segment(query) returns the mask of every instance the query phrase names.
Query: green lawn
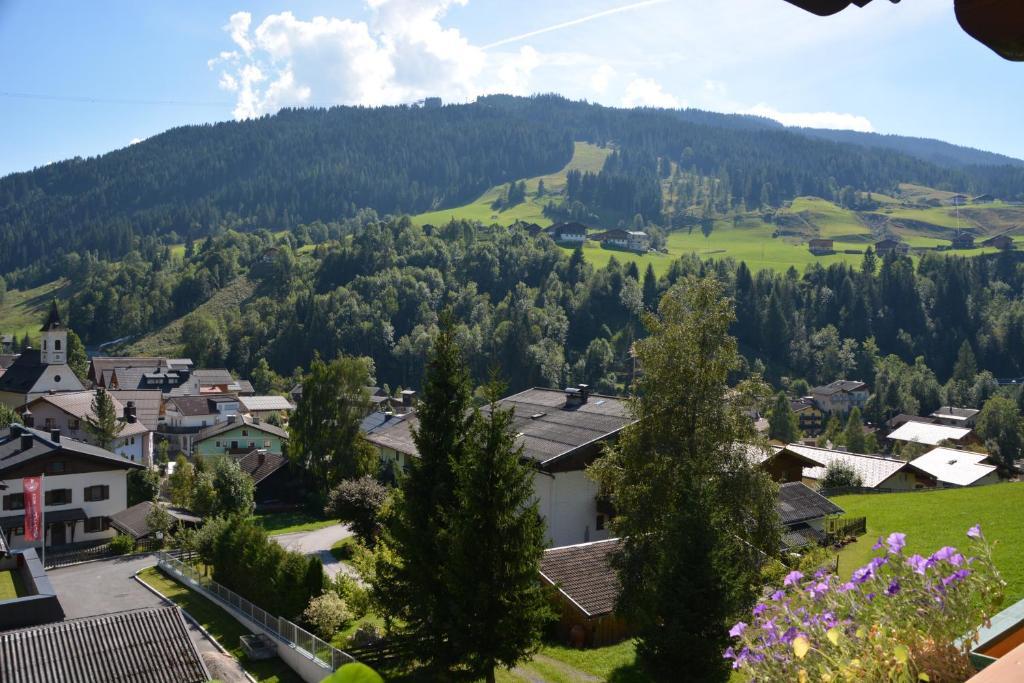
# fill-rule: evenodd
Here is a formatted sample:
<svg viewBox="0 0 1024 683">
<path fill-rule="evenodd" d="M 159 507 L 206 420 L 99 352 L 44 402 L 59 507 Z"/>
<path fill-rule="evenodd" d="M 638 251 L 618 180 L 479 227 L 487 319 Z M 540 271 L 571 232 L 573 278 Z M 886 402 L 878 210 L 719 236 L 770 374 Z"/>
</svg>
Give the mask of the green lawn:
<svg viewBox="0 0 1024 683">
<path fill-rule="evenodd" d="M 337 523 L 337 520 L 327 520 L 315 517 L 303 511 L 275 513 L 256 515 L 256 520 L 272 535 L 276 535 L 304 531 L 310 531 L 327 527 Z"/>
<path fill-rule="evenodd" d="M 567 174 L 570 170 L 599 172 L 612 149 L 576 141 L 572 159 L 564 168 L 552 174 L 525 179 L 527 195 L 526 201 L 505 210 L 492 209 L 493 202 L 501 195 L 507 185 L 491 187 L 476 200 L 465 205 L 420 214 L 410 217 L 415 225 L 444 225 L 454 219 L 463 219 L 479 221 L 485 224 L 509 225 L 518 220 L 533 222 L 543 226 L 551 225 L 551 221 L 543 215 L 542 207 L 565 189 Z M 541 197 L 536 196 L 540 180 L 545 183 L 545 195 Z"/>
<path fill-rule="evenodd" d="M 225 611 L 210 601 L 168 577 L 155 568 L 147 568 L 138 575 L 143 581 L 168 598 L 187 612 L 197 621 L 224 647 L 239 660 L 247 672 L 262 683 L 301 683 L 302 679 L 281 660 L 277 658 L 269 660 L 256 661 L 246 658 L 239 642 L 239 637 L 250 632 Z"/>
<path fill-rule="evenodd" d="M 539 654 L 562 662 L 574 668 L 602 679 L 625 683 L 637 683 L 646 682 L 650 680 L 640 669 L 636 662 L 636 641 L 627 640 L 617 644 L 599 648 L 579 650 L 559 645 L 544 645 Z"/>
<path fill-rule="evenodd" d="M 800 215 L 811 224 L 819 229 L 819 235 L 823 238 L 839 238 L 853 236 L 871 235 L 871 229 L 861 221 L 854 212 L 843 208 L 829 201 L 815 197 L 799 197 L 793 201 L 789 211 Z"/>
<path fill-rule="evenodd" d="M 28 290 L 7 290 L 0 308 L 0 335 L 14 334 L 20 339 L 27 331 L 31 336 L 34 345 L 38 345 L 38 333 L 53 298 L 62 299 L 66 296 L 65 289 L 68 283 L 63 278 Z"/>
<path fill-rule="evenodd" d="M 1024 513 L 1024 483 L 1006 483 L 982 487 L 895 494 L 875 494 L 840 496 L 832 500 L 852 517 L 867 517 L 867 534 L 841 551 L 839 570 L 844 577 L 865 563 L 874 553 L 871 548 L 878 536 L 900 531 L 907 534 L 907 552 L 932 553 L 943 545 L 961 547 L 967 544 L 966 529 L 979 522 L 986 537 L 995 543 L 994 558 L 1007 584 L 1007 604 L 1024 598 Z"/>
<path fill-rule="evenodd" d="M 358 543 L 354 536 L 349 536 L 333 544 L 330 550 L 331 554 L 337 559 L 343 561 L 351 560 L 353 556 Z"/>
<path fill-rule="evenodd" d="M 18 598 L 26 595 L 26 589 L 20 574 L 13 570 L 0 571 L 0 600 L 6 600 Z"/>
</svg>

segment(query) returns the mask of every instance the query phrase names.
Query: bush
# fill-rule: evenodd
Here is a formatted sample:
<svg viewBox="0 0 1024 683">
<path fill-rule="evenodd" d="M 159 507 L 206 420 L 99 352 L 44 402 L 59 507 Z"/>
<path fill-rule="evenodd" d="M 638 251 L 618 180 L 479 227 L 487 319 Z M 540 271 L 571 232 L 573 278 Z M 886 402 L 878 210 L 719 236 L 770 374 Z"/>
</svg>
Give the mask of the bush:
<svg viewBox="0 0 1024 683">
<path fill-rule="evenodd" d="M 968 531 L 973 557 L 967 557 L 947 545 L 926 558 L 919 555 L 904 556 L 905 534 L 894 533 L 874 546 L 886 549 L 845 581 L 820 569 L 808 580 L 801 571 L 793 571 L 785 577 L 783 588 L 756 605 L 748 623 L 740 621 L 729 632 L 737 641 L 724 654 L 747 680 L 768 681 L 828 680 L 835 681 L 940 681 L 967 680 L 974 672 L 968 655 L 980 627 L 1002 602 L 1005 584 L 991 560 L 991 548 L 976 525 Z"/>
<path fill-rule="evenodd" d="M 352 612 L 354 618 L 363 618 L 371 609 L 371 600 L 369 591 L 352 578 L 341 572 L 336 575 L 331 586 L 331 590 L 342 599 Z"/>
<path fill-rule="evenodd" d="M 830 489 L 846 487 L 858 488 L 862 486 L 862 480 L 860 476 L 849 464 L 839 461 L 831 461 L 826 468 L 825 474 L 819 485 L 820 489 Z"/>
<path fill-rule="evenodd" d="M 315 633 L 325 640 L 329 641 L 344 623 L 351 621 L 353 615 L 341 597 L 334 592 L 328 592 L 312 599 L 302 615 L 303 621 L 310 626 Z"/>
<path fill-rule="evenodd" d="M 365 476 L 358 479 L 344 480 L 331 491 L 324 512 L 328 517 L 333 517 L 351 525 L 353 532 L 368 547 L 373 547 L 379 528 L 379 514 L 388 497 L 388 489 L 371 477 Z"/>
<path fill-rule="evenodd" d="M 118 534 L 110 540 L 110 548 L 113 553 L 119 555 L 123 555 L 132 552 L 135 547 L 135 541 L 130 535 Z"/>
</svg>

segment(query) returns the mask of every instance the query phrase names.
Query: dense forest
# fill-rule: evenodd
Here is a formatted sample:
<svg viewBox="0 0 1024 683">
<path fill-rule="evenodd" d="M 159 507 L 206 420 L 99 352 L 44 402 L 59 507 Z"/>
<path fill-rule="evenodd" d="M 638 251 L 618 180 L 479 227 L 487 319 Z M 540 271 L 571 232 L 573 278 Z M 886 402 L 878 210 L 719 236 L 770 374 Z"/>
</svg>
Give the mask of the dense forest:
<svg viewBox="0 0 1024 683">
<path fill-rule="evenodd" d="M 60 273 L 62 256 L 120 258 L 156 237 L 159 244 L 179 243 L 215 234 L 226 228 L 288 230 L 302 224 L 352 219 L 361 208 L 394 215 L 456 205 L 472 199 L 491 186 L 558 170 L 571 158 L 573 140 L 615 145 L 603 171 L 581 180 L 573 203 L 594 214 L 629 218 L 638 213 L 649 223 L 667 225 L 679 222 L 661 202 L 657 182 L 677 169 L 694 176 L 714 178 L 720 210 L 775 206 L 800 194 L 831 198 L 844 187 L 860 192 L 888 191 L 899 182 L 913 182 L 938 188 L 1017 199 L 1024 188 L 1024 168 L 1017 166 L 944 166 L 898 151 L 818 139 L 772 125 L 756 118 L 687 111 L 611 108 L 549 96 L 526 98 L 490 96 L 469 104 L 430 109 L 407 106 L 289 110 L 249 121 L 177 128 L 101 157 L 68 160 L 0 179 L 0 270 L 14 286 L 36 283 Z"/>
</svg>

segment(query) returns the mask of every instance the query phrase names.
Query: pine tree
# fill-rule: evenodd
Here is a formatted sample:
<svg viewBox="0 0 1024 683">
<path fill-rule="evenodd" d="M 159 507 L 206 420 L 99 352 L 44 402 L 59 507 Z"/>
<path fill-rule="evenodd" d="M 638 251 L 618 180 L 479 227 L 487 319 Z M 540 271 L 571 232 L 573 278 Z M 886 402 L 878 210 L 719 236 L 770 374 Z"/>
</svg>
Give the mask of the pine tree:
<svg viewBox="0 0 1024 683">
<path fill-rule="evenodd" d="M 75 374 L 80 380 L 84 380 L 88 374 L 89 360 L 84 346 L 80 338 L 74 331 L 69 329 L 67 335 L 67 363 Z"/>
<path fill-rule="evenodd" d="M 975 380 L 975 376 L 977 373 L 977 362 L 973 351 L 969 342 L 965 340 L 960 347 L 952 376 L 953 380 L 972 384 Z"/>
<path fill-rule="evenodd" d="M 652 263 L 648 263 L 643 279 L 642 294 L 644 306 L 649 310 L 656 310 L 657 304 L 658 286 Z"/>
<path fill-rule="evenodd" d="M 452 615 L 442 570 L 448 559 L 450 547 L 449 526 L 451 517 L 458 503 L 455 496 L 456 472 L 464 457 L 468 429 L 471 389 L 469 376 L 456 340 L 453 313 L 448 309 L 440 315 L 438 332 L 431 349 L 418 408 L 419 425 L 413 434 L 418 453 L 384 522 L 384 531 L 378 544 L 385 547 L 377 556 L 373 595 L 388 615 L 403 624 L 405 632 L 415 636 L 413 657 L 428 671 L 438 675 L 452 668 L 459 659 L 459 653 L 446 636 L 451 627 Z"/>
<path fill-rule="evenodd" d="M 622 540 L 621 550 L 613 559 L 622 587 L 617 607 L 637 628 L 639 658 L 656 680 L 678 680 L 683 671 L 688 680 L 726 681 L 730 672 L 721 655 L 728 643 L 727 622 L 752 605 L 758 586 L 760 553 L 776 554 L 779 541 L 776 489 L 767 474 L 751 463 L 743 444 L 754 441 L 753 427 L 742 409 L 763 387 L 745 383 L 733 397 L 727 393 L 727 377 L 740 366 L 736 342 L 727 332 L 735 316 L 718 280 L 689 278 L 672 288 L 660 303 L 658 315 L 648 315 L 645 323 L 652 335 L 635 344 L 643 370 L 631 408 L 637 422 L 623 431 L 618 444 L 590 468 L 619 513 L 612 527 Z"/>
<path fill-rule="evenodd" d="M 860 408 L 854 407 L 849 414 L 844 430 L 843 439 L 845 445 L 848 450 L 854 453 L 865 453 L 866 442 Z"/>
<path fill-rule="evenodd" d="M 109 449 L 125 424 L 118 419 L 117 412 L 112 399 L 105 389 L 98 388 L 91 404 L 91 414 L 87 415 L 84 427 L 91 437 L 94 444 L 105 449 Z"/>
<path fill-rule="evenodd" d="M 539 648 L 542 629 L 551 616 L 545 592 L 536 577 L 544 547 L 544 527 L 534 494 L 532 469 L 522 462 L 522 446 L 516 446 L 513 413 L 498 406 L 501 388 L 498 383 L 488 387 L 489 407 L 476 417 L 468 435 L 463 462 L 457 466 L 456 506 L 450 521 L 450 556 L 445 568 L 445 583 L 454 615 L 448 637 L 470 674 L 494 683 L 496 666 L 512 667 Z"/>
<path fill-rule="evenodd" d="M 770 427 L 769 432 L 769 438 L 788 444 L 799 440 L 800 434 L 798 416 L 791 410 L 789 400 L 784 392 L 779 392 L 774 399 L 768 418 Z"/>
</svg>

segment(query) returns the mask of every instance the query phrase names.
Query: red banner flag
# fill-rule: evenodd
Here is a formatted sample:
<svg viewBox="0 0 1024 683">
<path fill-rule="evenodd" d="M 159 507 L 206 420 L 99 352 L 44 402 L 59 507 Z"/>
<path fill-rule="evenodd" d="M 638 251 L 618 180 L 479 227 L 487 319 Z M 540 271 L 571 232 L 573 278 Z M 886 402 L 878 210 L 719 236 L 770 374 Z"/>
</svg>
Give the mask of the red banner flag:
<svg viewBox="0 0 1024 683">
<path fill-rule="evenodd" d="M 24 513 L 24 529 L 25 541 L 37 541 L 42 539 L 42 506 L 41 499 L 42 477 L 24 477 L 23 482 Z"/>
</svg>

